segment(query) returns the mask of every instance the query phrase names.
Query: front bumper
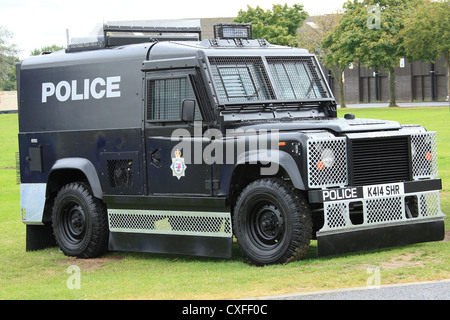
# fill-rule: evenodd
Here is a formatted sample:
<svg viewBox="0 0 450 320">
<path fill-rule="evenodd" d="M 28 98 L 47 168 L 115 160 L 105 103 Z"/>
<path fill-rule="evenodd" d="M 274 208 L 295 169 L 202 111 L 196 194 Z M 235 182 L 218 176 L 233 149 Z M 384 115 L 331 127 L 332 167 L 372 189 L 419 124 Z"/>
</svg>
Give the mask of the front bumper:
<svg viewBox="0 0 450 320">
<path fill-rule="evenodd" d="M 324 214 L 323 227 L 317 232 L 318 248 L 318 255 L 322 256 L 394 246 L 400 246 L 415 243 L 433 241 L 439 241 L 444 239 L 444 220 L 445 216 L 441 210 L 440 204 L 439 191 L 442 187 L 441 179 L 431 179 L 381 185 L 316 190 L 309 192 L 309 203 L 322 203 Z"/>
</svg>

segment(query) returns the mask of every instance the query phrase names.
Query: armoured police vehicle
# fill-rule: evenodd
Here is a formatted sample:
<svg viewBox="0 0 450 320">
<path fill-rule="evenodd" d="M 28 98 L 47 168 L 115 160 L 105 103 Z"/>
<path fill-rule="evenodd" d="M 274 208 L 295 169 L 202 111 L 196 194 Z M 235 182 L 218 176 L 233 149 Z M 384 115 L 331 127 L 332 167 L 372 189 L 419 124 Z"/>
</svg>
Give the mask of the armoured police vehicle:
<svg viewBox="0 0 450 320">
<path fill-rule="evenodd" d="M 26 59 L 17 65 L 19 100 L 19 149 L 21 210 L 22 220 L 26 225 L 26 247 L 29 251 L 56 244 L 67 255 L 83 258 L 97 257 L 106 250 L 151 252 L 231 258 L 233 237 L 250 263 L 258 265 L 285 263 L 304 257 L 312 239 L 317 239 L 318 256 L 444 239 L 444 215 L 440 208 L 436 134 L 418 125 L 402 125 L 393 121 L 355 118 L 351 113 L 338 119 L 336 102 L 315 56 L 302 49 L 273 45 L 262 39 L 252 39 L 250 25 L 217 25 L 214 39 L 201 39 L 198 28 L 149 28 L 104 26 L 104 36 L 100 41 Z"/>
</svg>

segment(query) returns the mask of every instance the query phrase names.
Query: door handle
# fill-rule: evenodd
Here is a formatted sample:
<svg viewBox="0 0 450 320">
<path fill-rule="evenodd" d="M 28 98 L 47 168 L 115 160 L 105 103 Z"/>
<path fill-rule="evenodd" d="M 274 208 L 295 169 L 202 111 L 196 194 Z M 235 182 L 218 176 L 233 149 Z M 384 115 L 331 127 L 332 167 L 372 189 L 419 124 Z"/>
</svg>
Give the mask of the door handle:
<svg viewBox="0 0 450 320">
<path fill-rule="evenodd" d="M 156 149 L 150 153 L 150 160 L 153 165 L 159 168 L 161 167 L 161 160 L 160 149 Z"/>
</svg>

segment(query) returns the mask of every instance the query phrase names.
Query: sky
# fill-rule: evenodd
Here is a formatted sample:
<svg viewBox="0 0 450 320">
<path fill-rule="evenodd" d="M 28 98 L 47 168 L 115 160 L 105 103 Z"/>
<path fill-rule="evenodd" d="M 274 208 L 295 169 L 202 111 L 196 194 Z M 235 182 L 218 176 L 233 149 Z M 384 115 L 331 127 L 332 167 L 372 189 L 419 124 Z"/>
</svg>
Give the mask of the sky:
<svg viewBox="0 0 450 320">
<path fill-rule="evenodd" d="M 235 17 L 240 10 L 247 10 L 247 5 L 254 8 L 258 6 L 264 9 L 271 9 L 273 3 L 291 6 L 296 3 L 304 5 L 304 9 L 311 15 L 333 13 L 341 9 L 346 0 L 243 0 L 227 0 L 223 1 L 213 0 L 125 0 L 78 0 L 74 1 L 60 0 L 0 0 L 0 26 L 4 27 L 13 33 L 13 37 L 10 42 L 14 43 L 20 51 L 18 56 L 22 59 L 29 56 L 31 51 L 37 48 L 53 45 L 66 46 L 67 42 L 66 30 L 68 29 L 70 37 L 80 36 L 87 36 L 98 25 L 108 21 L 129 20 L 192 19 L 214 17 Z"/>
</svg>

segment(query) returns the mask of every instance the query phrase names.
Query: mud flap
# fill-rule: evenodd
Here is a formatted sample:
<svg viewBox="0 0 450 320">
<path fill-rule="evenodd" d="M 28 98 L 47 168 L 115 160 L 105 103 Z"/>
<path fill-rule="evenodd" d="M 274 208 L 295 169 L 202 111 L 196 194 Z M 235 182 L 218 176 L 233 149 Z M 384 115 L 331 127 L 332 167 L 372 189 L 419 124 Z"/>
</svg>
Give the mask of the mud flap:
<svg viewBox="0 0 450 320">
<path fill-rule="evenodd" d="M 26 225 L 26 251 L 34 251 L 44 249 L 50 247 L 54 247 L 57 245 L 53 234 L 53 230 L 51 224 L 47 224 L 43 225 Z"/>
<path fill-rule="evenodd" d="M 377 249 L 390 247 L 401 246 L 417 243 L 437 241 L 444 240 L 445 234 L 444 219 L 430 220 L 421 222 L 405 223 L 393 225 L 380 226 L 372 228 L 353 229 L 351 231 L 317 232 L 317 256 L 326 256 Z"/>
<path fill-rule="evenodd" d="M 109 240 L 109 250 L 114 251 L 128 251 L 143 252 L 186 255 L 210 257 L 223 258 L 230 259 L 232 254 L 232 238 L 208 237 L 174 235 L 152 234 L 124 233 L 111 233 Z"/>
</svg>

